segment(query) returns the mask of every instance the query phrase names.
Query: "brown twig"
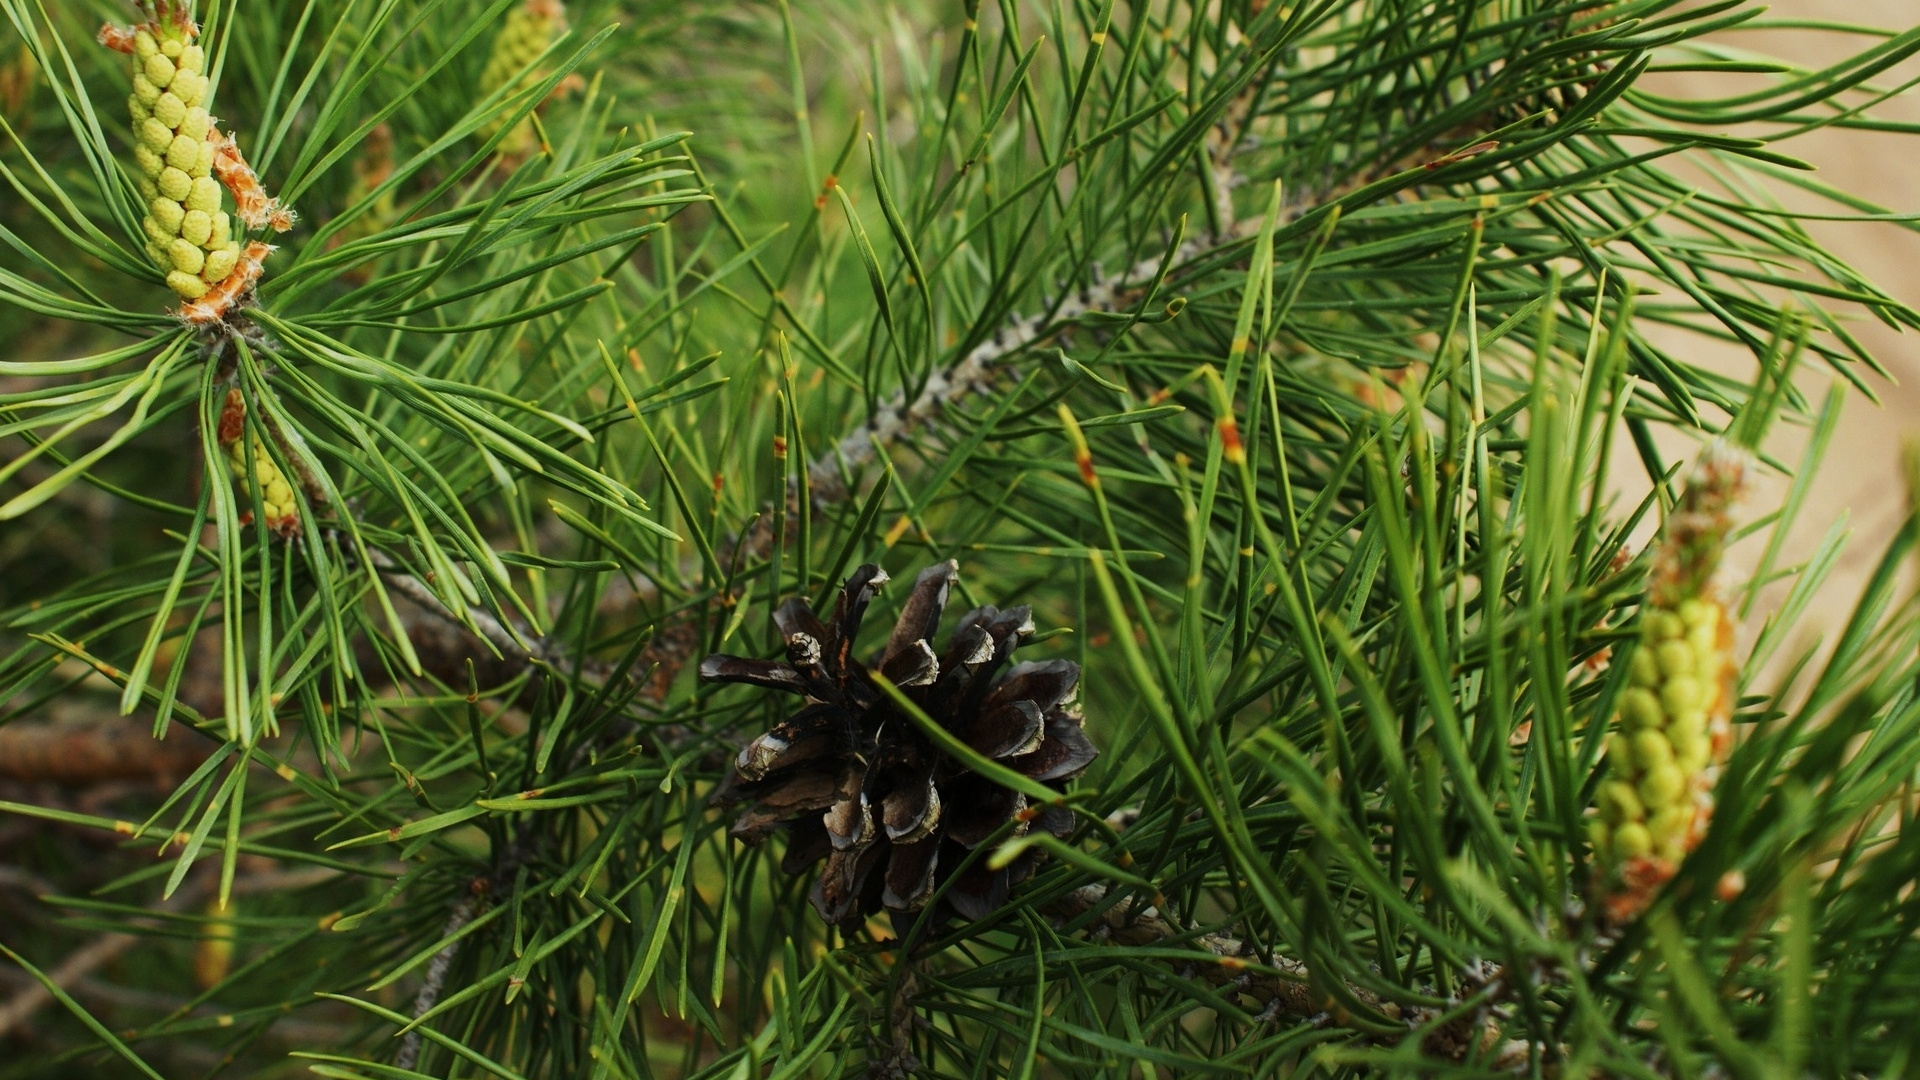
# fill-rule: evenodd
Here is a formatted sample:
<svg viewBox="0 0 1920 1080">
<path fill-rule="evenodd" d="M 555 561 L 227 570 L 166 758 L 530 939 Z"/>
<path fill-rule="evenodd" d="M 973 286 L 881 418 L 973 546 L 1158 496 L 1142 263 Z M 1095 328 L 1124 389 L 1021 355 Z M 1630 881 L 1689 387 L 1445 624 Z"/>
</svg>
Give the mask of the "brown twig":
<svg viewBox="0 0 1920 1080">
<path fill-rule="evenodd" d="M 1037 311 L 1014 315 L 1004 326 L 945 369 L 932 374 L 910 404 L 901 390 L 877 407 L 869 419 L 807 465 L 808 483 L 816 505 L 843 502 L 849 493 L 841 476 L 873 461 L 879 447 L 889 446 L 919 426 L 930 426 L 967 396 L 986 391 L 1000 378 L 1009 360 L 1028 348 L 1067 334 L 1089 313 L 1114 313 L 1140 301 L 1142 291 L 1160 271 L 1162 256 L 1139 260 L 1116 278 L 1095 273 L 1093 282 L 1055 303 L 1043 304 Z M 1232 161 L 1246 144 L 1251 117 L 1244 113 L 1249 99 L 1244 93 L 1227 111 L 1208 140 L 1216 214 L 1225 226 L 1187 239 L 1166 258 L 1169 282 L 1177 282 L 1197 257 L 1244 236 L 1259 225 L 1259 218 L 1235 219 L 1230 192 L 1243 182 Z M 1283 225 L 1378 178 L 1370 172 L 1339 185 L 1327 185 L 1287 199 L 1279 216 Z"/>
<path fill-rule="evenodd" d="M 117 957 L 140 940 L 136 935 L 112 933 L 101 935 L 69 955 L 47 973 L 47 977 L 64 991 Z M 24 1024 L 41 1008 L 53 1000 L 53 994 L 41 983 L 37 980 L 17 993 L 0 1008 L 0 1038 L 4 1038 L 15 1028 Z"/>
<path fill-rule="evenodd" d="M 89 975 L 64 988 L 75 998 L 88 1002 L 164 1015 L 176 1012 L 190 1000 L 184 997 L 131 987 Z M 330 1023 L 283 1015 L 273 1018 L 270 1030 L 271 1037 L 294 1048 L 343 1044 L 353 1037 L 353 1029 L 346 1023 Z M 217 1022 L 224 1009 L 210 1003 L 179 1014 L 181 1021 Z M 29 975 L 0 970 L 0 980 L 11 986 L 38 985 Z"/>
<path fill-rule="evenodd" d="M 423 1016 L 437 1004 L 459 948 L 459 942 L 454 940 L 438 951 L 430 961 L 421 986 L 414 999 L 410 1014 L 416 1020 Z M 479 895 L 470 895 L 457 904 L 442 931 L 443 938 L 456 934 L 468 924 L 478 911 L 480 902 Z M 396 1068 L 412 1071 L 416 1064 L 422 1043 L 421 1031 L 417 1027 L 407 1032 L 395 1060 Z"/>
<path fill-rule="evenodd" d="M 70 954 L 45 974 L 55 985 L 68 992 L 87 993 L 93 972 L 108 964 L 141 940 L 137 934 L 109 933 L 97 937 Z M 282 892 L 315 884 L 338 876 L 340 871 L 328 868 L 305 868 L 300 870 L 267 872 L 239 877 L 232 884 L 231 893 L 235 896 Z M 31 1018 L 54 998 L 43 983 L 33 980 L 0 1006 L 0 1040 Z M 168 898 L 156 905 L 157 912 L 168 912 L 198 906 L 212 892 L 216 877 L 198 873 Z M 124 993 L 124 988 L 108 987 L 113 992 Z"/>
<path fill-rule="evenodd" d="M 0 728 L 0 778 L 78 786 L 108 781 L 152 777 L 157 783 L 168 784 L 192 771 L 207 758 L 210 747 L 186 738 L 157 741 L 148 731 L 123 721 L 113 722 L 58 723 L 16 722 Z"/>
<path fill-rule="evenodd" d="M 1261 1017 L 1324 1024 L 1339 1023 L 1340 1008 L 1330 996 L 1314 990 L 1306 964 L 1277 956 L 1264 965 L 1279 973 L 1252 970 L 1245 942 L 1225 932 L 1197 934 L 1168 918 L 1157 908 L 1125 898 L 1103 908 L 1108 895 L 1105 886 L 1089 884 L 1050 906 L 1047 913 L 1064 922 L 1100 910 L 1091 933 L 1097 939 L 1141 946 L 1182 938 L 1212 960 L 1192 964 L 1192 974 L 1251 998 L 1261 1007 Z M 1349 984 L 1345 991 L 1361 1004 L 1385 1017 L 1406 1023 L 1410 1032 L 1471 1003 L 1473 1010 L 1428 1032 L 1421 1041 L 1422 1052 L 1442 1060 L 1463 1061 L 1473 1054 L 1489 1054 L 1494 1068 L 1518 1072 L 1528 1065 L 1531 1048 L 1525 1041 L 1502 1041 L 1493 1009 L 1512 992 L 1503 970 L 1493 969 L 1473 981 L 1474 992 L 1446 1010 L 1404 1008 L 1361 986 Z"/>
<path fill-rule="evenodd" d="M 64 991 L 112 961 L 141 940 L 137 934 L 108 933 L 101 935 L 73 952 L 46 973 L 49 980 Z M 0 1038 L 4 1038 L 55 998 L 45 985 L 37 980 L 0 1006 Z M 158 909 L 163 912 L 191 906 L 200 902 L 211 891 L 211 879 L 201 876 L 189 880 L 169 898 L 160 902 Z"/>
</svg>

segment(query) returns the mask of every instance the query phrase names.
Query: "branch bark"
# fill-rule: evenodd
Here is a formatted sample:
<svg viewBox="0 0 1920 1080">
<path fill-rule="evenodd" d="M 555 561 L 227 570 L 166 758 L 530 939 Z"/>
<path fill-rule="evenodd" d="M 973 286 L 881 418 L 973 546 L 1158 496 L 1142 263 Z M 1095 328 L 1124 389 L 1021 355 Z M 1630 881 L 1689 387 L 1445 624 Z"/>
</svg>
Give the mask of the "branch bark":
<svg viewBox="0 0 1920 1080">
<path fill-rule="evenodd" d="M 76 950 L 46 972 L 49 979 L 64 991 L 68 991 L 79 982 L 112 961 L 141 940 L 138 935 L 121 933 L 103 934 Z M 0 1006 L 0 1040 L 28 1021 L 43 1007 L 55 999 L 43 983 L 36 981 Z M 156 906 L 163 912 L 176 910 L 199 903 L 210 891 L 210 881 L 203 876 L 189 880 L 169 898 Z"/>
<path fill-rule="evenodd" d="M 1263 1017 L 1327 1025 L 1339 1024 L 1339 1006 L 1329 998 L 1314 992 L 1306 964 L 1277 956 L 1268 964 L 1282 974 L 1248 971 L 1244 941 L 1226 933 L 1194 934 L 1151 906 L 1136 905 L 1131 899 L 1123 899 L 1102 910 L 1095 924 L 1094 936 L 1132 945 L 1150 945 L 1182 937 L 1213 958 L 1193 963 L 1191 974 L 1255 999 Z M 1494 968 L 1477 980 L 1477 990 L 1445 1010 L 1406 1009 L 1361 986 L 1347 984 L 1347 992 L 1372 1010 L 1405 1023 L 1411 1032 L 1462 1006 L 1478 1005 L 1474 1010 L 1429 1032 L 1422 1040 L 1421 1052 L 1443 1060 L 1461 1062 L 1477 1054 L 1497 1069 L 1516 1072 L 1527 1069 L 1533 1047 L 1524 1041 L 1503 1040 L 1493 1009 L 1511 993 L 1504 970 Z M 1100 908 L 1108 895 L 1105 886 L 1089 884 L 1049 907 L 1048 914 L 1064 922 Z"/>
</svg>

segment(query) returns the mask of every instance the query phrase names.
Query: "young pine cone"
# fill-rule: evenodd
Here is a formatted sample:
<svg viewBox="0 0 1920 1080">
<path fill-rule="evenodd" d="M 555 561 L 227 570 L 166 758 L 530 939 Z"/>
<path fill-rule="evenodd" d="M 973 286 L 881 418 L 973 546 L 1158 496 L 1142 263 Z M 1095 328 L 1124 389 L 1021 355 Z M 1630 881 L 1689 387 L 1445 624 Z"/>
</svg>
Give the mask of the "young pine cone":
<svg viewBox="0 0 1920 1080">
<path fill-rule="evenodd" d="M 846 924 L 884 908 L 901 913 L 922 910 L 944 882 L 946 906 L 970 921 L 990 915 L 1032 871 L 1032 851 L 999 870 L 988 869 L 984 852 L 962 871 L 967 856 L 1009 823 L 1011 836 L 1036 826 L 1062 838 L 1071 830 L 1072 814 L 1060 807 L 1030 807 L 1024 795 L 987 779 L 941 751 L 872 681 L 868 667 L 854 656 L 854 641 L 868 604 L 888 578 L 876 565 L 856 569 L 841 591 L 830 621 L 823 623 L 803 599 L 788 600 L 774 615 L 788 648 L 785 662 L 710 655 L 699 667 L 704 681 L 747 683 L 800 694 L 808 704 L 744 748 L 713 800 L 724 805 L 746 804 L 731 832 L 754 844 L 780 829 L 788 834 L 782 868 L 793 874 L 825 857 L 810 897 L 816 909 L 829 923 Z M 1033 632 L 1029 608 L 980 607 L 964 615 L 938 654 L 932 643 L 958 569 L 950 560 L 921 572 L 884 649 L 871 664 L 937 723 L 980 754 L 1059 791 L 1097 756 L 1074 705 L 1080 668 L 1065 659 L 1008 665 L 1012 653 Z"/>
<path fill-rule="evenodd" d="M 168 286 L 186 301 L 199 300 L 237 268 L 242 250 L 232 235 L 223 187 L 213 175 L 216 149 L 213 122 L 206 107 L 208 85 L 203 48 L 196 43 L 197 29 L 181 6 L 163 5 L 152 21 L 129 30 L 110 26 L 102 29 L 101 42 L 132 55 L 133 91 L 128 101 L 134 136 L 135 182 L 148 210 L 142 223 L 148 255 L 165 274 Z"/>
<path fill-rule="evenodd" d="M 1715 446 L 1703 457 L 1663 532 L 1630 671 L 1631 686 L 1620 697 L 1620 729 L 1609 736 L 1607 747 L 1608 780 L 1598 789 L 1599 816 L 1591 825 L 1595 852 L 1603 873 L 1602 896 L 1609 918 L 1622 922 L 1639 914 L 1705 835 L 1714 805 L 1713 788 L 1718 763 L 1730 745 L 1736 674 L 1733 625 L 1712 582 L 1732 526 L 1731 507 L 1743 487 L 1746 461 L 1740 453 Z"/>
<path fill-rule="evenodd" d="M 218 421 L 217 439 L 226 454 L 228 466 L 243 491 L 248 489 L 250 467 L 253 483 L 258 485 L 265 524 L 276 535 L 286 540 L 298 532 L 298 505 L 291 486 L 258 437 L 245 438 L 245 404 L 239 389 L 231 389 L 228 394 Z"/>
</svg>

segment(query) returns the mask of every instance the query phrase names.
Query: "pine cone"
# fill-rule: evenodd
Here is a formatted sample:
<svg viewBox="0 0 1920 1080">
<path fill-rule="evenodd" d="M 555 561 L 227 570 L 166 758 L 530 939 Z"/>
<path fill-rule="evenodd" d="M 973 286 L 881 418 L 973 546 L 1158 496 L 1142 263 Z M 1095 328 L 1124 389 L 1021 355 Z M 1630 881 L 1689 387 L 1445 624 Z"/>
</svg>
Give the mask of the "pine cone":
<svg viewBox="0 0 1920 1080">
<path fill-rule="evenodd" d="M 800 694 L 808 704 L 741 750 L 731 774 L 713 796 L 722 805 L 746 804 L 731 832 L 755 844 L 781 829 L 788 834 L 782 868 L 793 874 L 825 857 L 810 899 L 829 923 L 850 923 L 883 907 L 902 914 L 923 909 L 945 881 L 944 904 L 969 921 L 990 915 L 1032 871 L 1032 853 L 996 871 L 982 857 L 958 872 L 969 853 L 1012 821 L 1014 836 L 1036 826 L 1063 838 L 1071 829 L 1072 814 L 1058 807 L 1031 808 L 1024 795 L 988 780 L 941 751 L 876 686 L 853 650 L 862 617 L 887 576 L 878 566 L 856 569 L 841 591 L 830 621 L 823 624 L 803 598 L 787 601 L 774 616 L 788 648 L 785 662 L 710 655 L 699 666 L 703 681 L 747 683 Z M 952 560 L 922 571 L 883 651 L 871 664 L 931 718 L 979 753 L 1058 790 L 1097 756 L 1074 705 L 1079 666 L 1065 659 L 1008 665 L 1012 652 L 1033 633 L 1029 608 L 980 607 L 964 615 L 939 654 L 932 643 L 957 572 Z"/>
</svg>

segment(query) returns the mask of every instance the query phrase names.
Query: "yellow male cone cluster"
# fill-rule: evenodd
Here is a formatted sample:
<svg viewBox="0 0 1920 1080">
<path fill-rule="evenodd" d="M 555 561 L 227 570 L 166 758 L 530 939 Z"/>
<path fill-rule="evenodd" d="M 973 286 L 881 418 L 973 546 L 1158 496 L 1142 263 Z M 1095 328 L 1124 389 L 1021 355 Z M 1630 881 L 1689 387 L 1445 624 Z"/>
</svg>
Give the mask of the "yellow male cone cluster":
<svg viewBox="0 0 1920 1080">
<path fill-rule="evenodd" d="M 1674 610 L 1652 610 L 1642 615 L 1640 643 L 1631 666 L 1631 686 L 1624 693 L 1619 711 L 1622 729 L 1609 736 L 1607 754 L 1613 777 L 1600 788 L 1601 824 L 1595 835 L 1617 861 L 1651 855 L 1676 865 L 1690 847 L 1696 827 L 1704 824 L 1700 798 L 1708 794 L 1701 786 L 1717 742 L 1724 741 L 1728 674 L 1731 666 L 1731 627 L 1720 603 L 1697 597 L 1684 601 Z"/>
<path fill-rule="evenodd" d="M 168 286 L 187 301 L 199 300 L 232 273 L 241 260 L 241 247 L 233 237 L 222 184 L 214 177 L 213 121 L 205 107 L 208 87 L 203 49 L 194 42 L 198 31 L 184 14 L 171 11 L 130 32 L 110 27 L 102 31 L 102 42 L 132 54 L 133 92 L 128 101 L 135 139 L 136 184 L 148 208 L 143 223 L 149 257 L 165 272 Z"/>
<path fill-rule="evenodd" d="M 1716 763 L 1729 746 L 1735 674 L 1733 625 L 1711 583 L 1731 529 L 1731 508 L 1745 482 L 1746 456 L 1716 445 L 1703 456 L 1678 506 L 1667 521 L 1656 555 L 1648 602 L 1640 617 L 1640 637 L 1619 706 L 1619 728 L 1608 737 L 1606 758 L 1609 776 L 1598 792 L 1599 816 L 1591 824 L 1591 838 L 1603 875 L 1603 898 L 1610 917 L 1620 922 L 1638 915 L 1704 835 L 1711 816 Z"/>
<path fill-rule="evenodd" d="M 510 12 L 494 40 L 489 58 L 481 76 L 480 90 L 483 96 L 504 88 L 517 88 L 523 79 L 535 77 L 526 71 L 568 27 L 564 3 L 560 0 L 528 0 Z M 522 154 L 532 149 L 534 134 L 530 122 L 523 119 L 500 144 L 501 153 L 509 155 Z M 482 130 L 489 135 L 498 130 L 497 122 Z"/>
<path fill-rule="evenodd" d="M 228 394 L 218 422 L 218 442 L 225 451 L 230 470 L 245 489 L 250 481 L 258 487 L 262 504 L 264 522 L 276 535 L 286 538 L 296 534 L 298 527 L 298 506 L 290 483 L 257 437 L 245 438 L 245 404 L 239 389 L 231 389 Z"/>
</svg>

